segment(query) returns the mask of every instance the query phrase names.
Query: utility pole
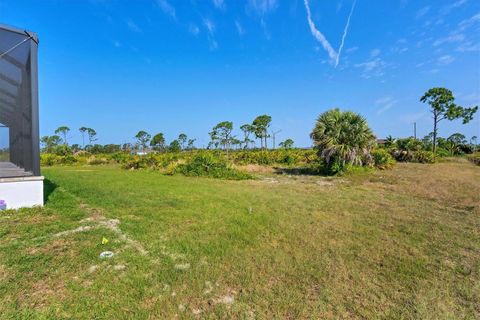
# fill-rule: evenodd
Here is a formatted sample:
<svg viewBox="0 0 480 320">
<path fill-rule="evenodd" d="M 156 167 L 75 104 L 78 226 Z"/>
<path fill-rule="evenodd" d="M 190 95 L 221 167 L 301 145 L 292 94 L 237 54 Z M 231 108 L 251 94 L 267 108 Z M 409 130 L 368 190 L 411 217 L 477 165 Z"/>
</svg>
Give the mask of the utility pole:
<svg viewBox="0 0 480 320">
<path fill-rule="evenodd" d="M 414 122 L 414 138 L 417 139 L 416 128 L 416 122 Z"/>
<path fill-rule="evenodd" d="M 281 132 L 281 130 L 279 130 L 275 132 L 270 133 L 272 134 L 273 144 L 273 149 L 277 148 L 276 147 L 275 141 L 276 137 L 276 133 L 277 134 Z"/>
</svg>

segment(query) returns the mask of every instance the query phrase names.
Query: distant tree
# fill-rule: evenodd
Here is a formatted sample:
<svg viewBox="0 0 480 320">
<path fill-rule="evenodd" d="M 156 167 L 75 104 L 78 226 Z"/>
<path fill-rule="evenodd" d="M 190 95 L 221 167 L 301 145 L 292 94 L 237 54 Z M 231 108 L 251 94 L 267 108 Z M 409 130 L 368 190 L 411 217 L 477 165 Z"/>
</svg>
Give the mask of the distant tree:
<svg viewBox="0 0 480 320">
<path fill-rule="evenodd" d="M 385 142 L 385 147 L 390 148 L 395 146 L 396 144 L 396 139 L 394 138 L 390 135 L 386 137 Z"/>
<path fill-rule="evenodd" d="M 227 152 L 228 154 L 232 140 L 234 137 L 232 135 L 233 127 L 233 123 L 228 121 L 224 121 L 219 123 L 212 129 L 213 130 L 209 133 L 210 137 L 211 135 L 212 143 L 214 143 L 217 148 L 219 144 L 223 146 L 223 147 Z"/>
<path fill-rule="evenodd" d="M 179 141 L 178 140 L 174 140 L 170 143 L 169 147 L 169 151 L 172 152 L 176 153 L 181 151 L 181 145 Z"/>
<path fill-rule="evenodd" d="M 79 130 L 82 136 L 82 147 L 85 148 L 85 135 L 87 132 L 89 128 L 85 127 L 81 127 L 80 129 L 79 127 Z"/>
<path fill-rule="evenodd" d="M 470 143 L 472 147 L 472 151 L 475 152 L 476 152 L 477 144 L 477 136 L 472 136 L 470 140 Z"/>
<path fill-rule="evenodd" d="M 245 150 L 246 149 L 248 149 L 250 143 L 251 143 L 254 141 L 249 138 L 251 134 L 254 134 L 255 129 L 253 125 L 247 124 L 245 124 L 240 127 L 240 128 L 243 133 L 244 137 L 243 142 Z"/>
<path fill-rule="evenodd" d="M 97 134 L 95 130 L 91 128 L 87 128 L 87 132 L 89 143 L 91 146 L 92 144 L 92 143 L 98 140 L 97 138 Z"/>
<path fill-rule="evenodd" d="M 349 111 L 343 112 L 337 108 L 325 112 L 318 117 L 316 124 L 311 134 L 311 137 L 318 152 L 319 157 L 323 158 L 332 171 L 339 171 L 345 164 L 362 165 L 371 161 L 371 156 L 370 152 L 375 144 L 375 137 L 368 125 L 367 120 L 358 114 Z M 337 168 L 333 167 L 334 164 Z"/>
<path fill-rule="evenodd" d="M 115 153 L 121 151 L 121 146 L 116 144 L 105 144 L 102 149 L 102 153 L 108 153 L 110 154 Z"/>
<path fill-rule="evenodd" d="M 180 144 L 182 149 L 185 149 L 185 145 L 187 141 L 187 135 L 185 133 L 181 133 L 178 138 L 178 140 Z"/>
<path fill-rule="evenodd" d="M 192 150 L 195 149 L 194 142 L 195 144 L 196 139 L 189 139 L 188 141 L 187 148 L 188 150 Z"/>
<path fill-rule="evenodd" d="M 134 148 L 132 144 L 130 143 L 124 143 L 121 148 L 122 150 L 128 152 L 132 152 L 130 151 Z"/>
<path fill-rule="evenodd" d="M 151 135 L 145 131 L 142 130 L 138 132 L 135 137 L 137 140 L 138 145 L 141 146 L 142 150 L 145 150 L 149 141 L 150 141 L 151 137 Z"/>
<path fill-rule="evenodd" d="M 268 115 L 262 115 L 260 116 L 259 116 L 254 120 L 252 124 L 254 128 L 254 132 L 257 138 L 261 139 L 261 147 L 267 149 L 268 127 L 269 129 L 272 119 L 272 117 Z"/>
<path fill-rule="evenodd" d="M 71 149 L 73 153 L 75 153 L 83 149 L 82 148 L 81 146 L 77 144 L 73 144 L 72 146 L 71 144 Z"/>
<path fill-rule="evenodd" d="M 475 145 L 477 142 L 477 138 L 478 140 L 477 136 L 472 136 L 470 140 L 470 143 Z"/>
<path fill-rule="evenodd" d="M 407 137 L 409 138 L 405 138 L 397 139 L 396 143 L 396 147 L 398 150 L 410 152 L 411 151 L 419 151 L 423 149 L 423 144 L 420 140 L 416 139 L 413 137 Z"/>
<path fill-rule="evenodd" d="M 232 138 L 231 141 L 231 145 L 232 145 L 234 149 L 239 149 L 237 148 L 241 147 L 242 141 L 236 138 Z"/>
<path fill-rule="evenodd" d="M 70 128 L 66 126 L 61 126 L 55 130 L 55 134 L 57 135 L 61 135 L 63 140 L 63 144 L 66 145 L 68 145 L 67 136 L 70 130 Z"/>
<path fill-rule="evenodd" d="M 422 140 L 423 145 L 425 150 L 429 150 L 432 149 L 433 133 L 434 132 L 430 132 L 428 135 L 424 136 L 424 138 Z"/>
<path fill-rule="evenodd" d="M 60 136 L 56 135 L 51 135 L 53 136 L 43 136 L 40 141 L 43 146 L 43 151 L 48 153 L 52 153 L 57 146 L 61 143 L 61 139 Z"/>
<path fill-rule="evenodd" d="M 438 127 L 438 123 L 442 120 L 446 119 L 450 121 L 461 118 L 463 119 L 463 124 L 465 124 L 472 120 L 474 115 L 478 109 L 478 105 L 470 108 L 465 108 L 458 105 L 454 102 L 455 99 L 451 91 L 445 88 L 432 88 L 425 93 L 420 99 L 421 102 L 426 103 L 430 105 L 434 123 L 433 128 L 433 135 L 432 150 L 435 154 L 436 150 Z"/>
<path fill-rule="evenodd" d="M 447 140 L 452 142 L 456 145 L 460 145 L 468 143 L 467 142 L 465 135 L 464 135 L 460 133 L 455 133 L 451 135 L 447 138 Z"/>
<path fill-rule="evenodd" d="M 155 135 L 150 142 L 150 146 L 155 150 L 159 151 L 164 149 L 165 147 L 165 139 L 163 133 L 159 133 Z"/>
<path fill-rule="evenodd" d="M 292 149 L 294 145 L 294 141 L 291 139 L 287 139 L 284 141 L 279 143 L 279 146 L 284 149 Z"/>
</svg>

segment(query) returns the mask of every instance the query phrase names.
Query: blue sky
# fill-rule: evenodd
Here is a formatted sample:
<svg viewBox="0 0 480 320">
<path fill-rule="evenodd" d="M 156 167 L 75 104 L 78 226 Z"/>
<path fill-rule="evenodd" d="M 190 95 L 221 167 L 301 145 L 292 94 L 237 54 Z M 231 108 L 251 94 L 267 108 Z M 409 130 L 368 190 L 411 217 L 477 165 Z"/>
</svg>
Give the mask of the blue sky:
<svg viewBox="0 0 480 320">
<path fill-rule="evenodd" d="M 147 0 L 128 1 L 114 0 L 69 1 L 37 0 L 0 0 L 0 22 L 37 32 L 40 39 L 39 57 L 41 118 L 41 135 L 53 134 L 56 127 L 67 124 L 72 130 L 72 142 L 80 142 L 79 126 L 88 126 L 97 130 L 100 143 L 130 143 L 137 131 L 143 129 L 151 133 L 163 132 L 170 141 L 183 132 L 196 139 L 198 147 L 208 144 L 208 131 L 219 121 L 231 120 L 236 127 L 252 121 L 255 116 L 266 113 L 273 117 L 272 130 L 282 130 L 277 139 L 293 138 L 298 146 L 310 146 L 309 134 L 318 115 L 332 107 L 357 111 L 366 117 L 377 137 L 413 135 L 413 122 L 417 121 L 418 135 L 422 136 L 431 131 L 432 124 L 427 106 L 418 102 L 420 96 L 430 87 L 441 86 L 451 88 L 460 104 L 467 106 L 480 104 L 480 0 L 427 1 L 415 0 L 313 0 L 284 1 L 278 0 Z M 440 123 L 440 135 L 447 136 L 454 132 L 480 136 L 479 115 L 469 125 L 462 125 L 460 121 Z"/>
</svg>

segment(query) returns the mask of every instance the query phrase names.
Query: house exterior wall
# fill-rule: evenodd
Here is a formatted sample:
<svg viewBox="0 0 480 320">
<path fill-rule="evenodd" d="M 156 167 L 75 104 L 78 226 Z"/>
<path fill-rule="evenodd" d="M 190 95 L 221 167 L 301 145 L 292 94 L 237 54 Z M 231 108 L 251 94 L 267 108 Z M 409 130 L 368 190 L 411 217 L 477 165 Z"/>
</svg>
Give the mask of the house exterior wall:
<svg viewBox="0 0 480 320">
<path fill-rule="evenodd" d="M 25 207 L 43 206 L 43 182 L 44 178 L 40 176 L 32 176 L 34 177 L 8 178 L 0 179 L 0 200 L 5 200 L 8 209 L 17 209 Z"/>
</svg>

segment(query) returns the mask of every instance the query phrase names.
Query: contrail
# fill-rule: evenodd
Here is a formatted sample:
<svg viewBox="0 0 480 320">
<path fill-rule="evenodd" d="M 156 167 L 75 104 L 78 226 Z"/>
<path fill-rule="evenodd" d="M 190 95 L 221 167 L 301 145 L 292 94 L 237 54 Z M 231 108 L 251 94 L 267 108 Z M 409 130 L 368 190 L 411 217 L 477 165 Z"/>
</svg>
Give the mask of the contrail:
<svg viewBox="0 0 480 320">
<path fill-rule="evenodd" d="M 306 6 L 307 16 L 308 22 L 313 36 L 320 42 L 329 55 L 332 60 L 337 60 L 338 55 L 337 54 L 323 34 L 317 29 L 312 19 L 311 18 L 311 13 L 308 0 L 304 0 L 305 8 Z"/>
<path fill-rule="evenodd" d="M 335 67 L 337 67 L 339 63 L 340 57 L 348 31 L 350 23 L 351 18 L 353 14 L 356 3 L 356 0 L 354 0 L 350 13 L 347 20 L 346 26 L 345 26 L 341 42 L 338 53 L 335 51 L 329 42 L 325 37 L 316 27 L 311 17 L 311 12 L 308 0 L 304 0 L 305 7 L 307 12 L 307 18 L 309 26 L 313 36 L 322 44 L 323 48 L 327 51 L 330 58 L 335 61 Z"/>
<path fill-rule="evenodd" d="M 354 0 L 350 13 L 348 17 L 347 23 L 345 27 L 341 42 L 341 44 L 339 48 L 336 60 L 335 67 L 337 67 L 339 63 L 340 56 L 343 48 L 345 39 L 347 35 L 350 22 L 354 9 L 356 4 L 356 0 Z"/>
</svg>

